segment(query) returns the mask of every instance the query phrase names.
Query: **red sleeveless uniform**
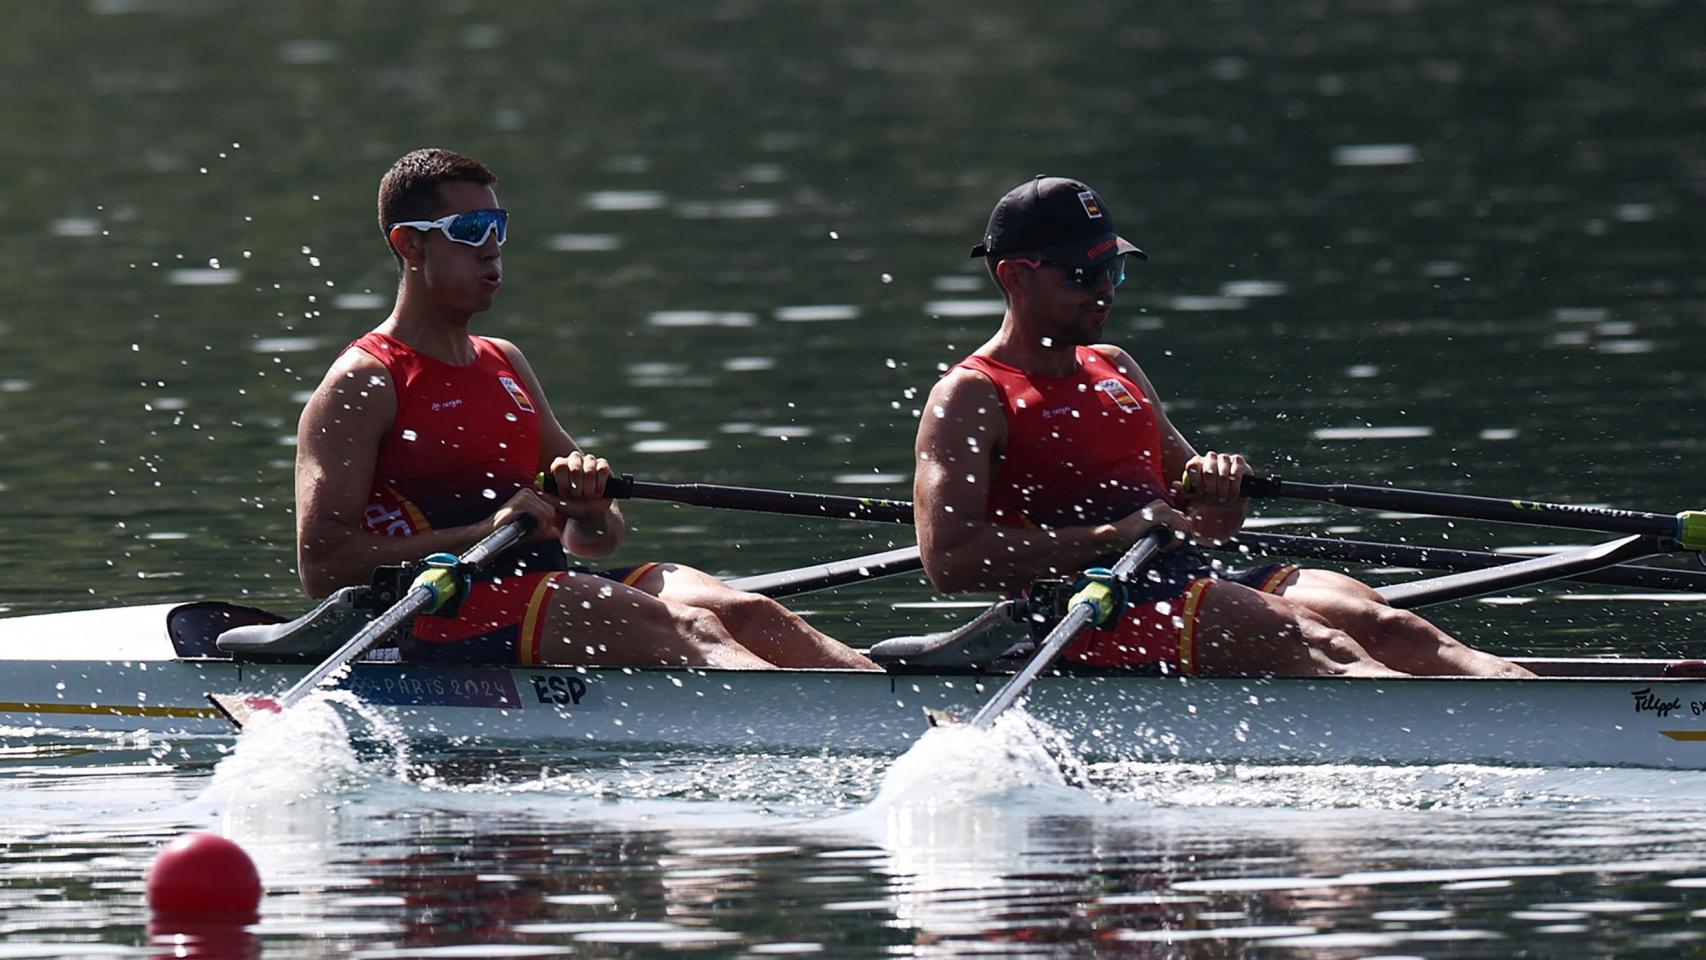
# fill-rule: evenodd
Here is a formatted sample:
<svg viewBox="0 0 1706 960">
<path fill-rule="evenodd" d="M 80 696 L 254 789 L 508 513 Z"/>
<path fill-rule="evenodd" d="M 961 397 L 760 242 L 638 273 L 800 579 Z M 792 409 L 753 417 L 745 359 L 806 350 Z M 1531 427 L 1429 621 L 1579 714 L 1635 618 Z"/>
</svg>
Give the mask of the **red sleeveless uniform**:
<svg viewBox="0 0 1706 960">
<path fill-rule="evenodd" d="M 350 344 L 377 359 L 389 373 L 397 401 L 396 415 L 380 447 L 363 527 L 371 533 L 406 537 L 421 532 L 470 524 L 487 518 L 520 489 L 535 484 L 542 461 L 539 410 L 507 355 L 487 338 L 474 336 L 475 362 L 461 367 L 431 357 L 384 333 L 371 332 Z M 561 577 L 574 576 L 558 539 L 541 539 L 504 555 L 487 574 L 478 578 L 454 618 L 417 617 L 400 643 L 404 659 L 536 663 L 548 592 Z M 611 577 L 631 584 L 653 565 L 645 564 Z"/>
<path fill-rule="evenodd" d="M 459 367 L 426 355 L 383 333 L 371 332 L 351 344 L 379 360 L 390 375 L 397 399 L 396 416 L 381 446 L 375 468 L 374 485 L 363 523 L 374 533 L 404 536 L 476 522 L 489 516 L 521 487 L 534 485 L 539 470 L 541 427 L 537 408 L 507 356 L 486 337 L 470 337 L 476 352 L 474 363 Z"/>
<path fill-rule="evenodd" d="M 1010 526 L 1070 527 L 1095 525 L 1120 519 L 1156 500 L 1170 500 L 1163 469 L 1160 422 L 1154 403 L 1139 385 L 1094 348 L 1080 346 L 1075 349 L 1076 371 L 1065 377 L 1037 376 L 985 356 L 973 355 L 956 365 L 987 376 L 1000 395 L 1008 433 L 993 472 L 986 516 L 992 522 Z M 1127 585 L 1128 608 L 1111 629 L 1093 629 L 1066 650 L 1066 657 L 1091 666 L 1193 672 L 1197 613 L 1205 593 L 1218 579 L 1230 579 L 1271 593 L 1296 569 L 1282 564 L 1245 572 L 1224 571 L 1192 546 L 1166 550 L 1138 583 Z"/>
</svg>

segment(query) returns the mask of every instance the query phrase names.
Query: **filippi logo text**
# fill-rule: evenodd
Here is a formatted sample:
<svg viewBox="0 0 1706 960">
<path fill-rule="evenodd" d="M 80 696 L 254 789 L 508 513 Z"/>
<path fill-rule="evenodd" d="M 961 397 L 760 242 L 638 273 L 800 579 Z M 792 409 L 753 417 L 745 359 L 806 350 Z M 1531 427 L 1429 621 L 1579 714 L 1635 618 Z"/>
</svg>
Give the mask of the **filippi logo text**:
<svg viewBox="0 0 1706 960">
<path fill-rule="evenodd" d="M 1665 699 L 1653 693 L 1650 687 L 1631 692 L 1633 693 L 1635 713 L 1652 712 L 1661 718 L 1666 717 L 1673 711 L 1679 708 L 1681 704 L 1680 698 Z"/>
</svg>

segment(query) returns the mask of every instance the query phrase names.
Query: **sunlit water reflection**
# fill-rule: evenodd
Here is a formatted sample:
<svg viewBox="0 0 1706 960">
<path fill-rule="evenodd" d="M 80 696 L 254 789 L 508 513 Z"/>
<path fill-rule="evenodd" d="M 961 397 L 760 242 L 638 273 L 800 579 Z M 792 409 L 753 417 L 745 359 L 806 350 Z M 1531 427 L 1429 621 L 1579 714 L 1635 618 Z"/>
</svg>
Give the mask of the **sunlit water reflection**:
<svg viewBox="0 0 1706 960">
<path fill-rule="evenodd" d="M 27 956 L 78 952 L 71 932 L 134 944 L 147 921 L 140 881 L 156 846 L 185 829 L 216 829 L 241 842 L 259 864 L 269 892 L 253 934 L 272 956 L 345 949 L 376 956 L 458 945 L 501 953 L 575 944 L 696 944 L 743 952 L 878 953 L 892 947 L 944 955 L 1002 950 L 1041 956 L 1071 943 L 1252 943 L 1310 954 L 1330 948 L 1426 953 L 1449 940 L 1455 956 L 1503 956 L 1531 938 L 1576 937 L 1583 949 L 1617 953 L 1690 942 L 1689 915 L 1706 907 L 1706 848 L 1679 826 L 1706 813 L 1690 777 L 1641 771 L 1417 767 L 1256 767 L 1128 763 L 1083 765 L 1062 757 L 1047 728 L 1014 713 L 989 734 L 964 728 L 935 730 L 904 757 L 500 751 L 354 747 L 344 733 L 361 715 L 316 708 L 251 731 L 214 767 L 88 765 L 88 777 L 40 777 L 52 760 L 5 768 L 8 803 L 0 931 Z"/>
</svg>

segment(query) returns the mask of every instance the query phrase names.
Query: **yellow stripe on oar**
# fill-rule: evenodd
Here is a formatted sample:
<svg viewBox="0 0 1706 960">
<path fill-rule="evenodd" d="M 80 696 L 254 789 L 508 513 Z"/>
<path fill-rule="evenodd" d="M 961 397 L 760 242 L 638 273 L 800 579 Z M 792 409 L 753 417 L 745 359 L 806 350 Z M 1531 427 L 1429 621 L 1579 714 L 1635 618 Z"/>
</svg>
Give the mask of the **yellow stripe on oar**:
<svg viewBox="0 0 1706 960">
<path fill-rule="evenodd" d="M 209 708 L 76 704 L 59 702 L 41 703 L 0 702 L 0 713 L 27 713 L 143 717 L 189 719 L 217 719 L 222 715 L 216 710 Z"/>
<path fill-rule="evenodd" d="M 1666 730 L 1660 732 L 1667 737 L 1679 741 L 1706 741 L 1706 730 Z"/>
<path fill-rule="evenodd" d="M 1685 549 L 1696 551 L 1706 550 L 1706 511 L 1687 511 L 1678 515 L 1678 540 Z"/>
</svg>

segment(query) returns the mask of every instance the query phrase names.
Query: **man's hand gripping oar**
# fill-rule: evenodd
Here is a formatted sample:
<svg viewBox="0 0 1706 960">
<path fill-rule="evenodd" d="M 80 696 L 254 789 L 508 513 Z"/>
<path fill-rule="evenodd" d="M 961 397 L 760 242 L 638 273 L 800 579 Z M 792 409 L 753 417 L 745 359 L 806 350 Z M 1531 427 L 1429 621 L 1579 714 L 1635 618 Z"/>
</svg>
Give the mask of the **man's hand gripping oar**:
<svg viewBox="0 0 1706 960">
<path fill-rule="evenodd" d="M 436 554 L 425 559 L 426 567 L 416 577 L 408 591 L 398 601 L 280 696 L 263 696 L 209 693 L 207 698 L 240 729 L 258 712 L 282 712 L 321 686 L 331 686 L 340 680 L 350 664 L 381 638 L 415 616 L 442 609 L 467 588 L 468 575 L 529 535 L 536 522 L 533 516 L 524 513 L 508 521 L 459 556 Z"/>
<path fill-rule="evenodd" d="M 1086 627 L 1110 627 L 1124 610 L 1123 584 L 1145 569 L 1176 535 L 1170 527 L 1158 526 L 1147 532 L 1135 542 L 1111 569 L 1088 570 L 1070 599 L 1068 612 L 1043 640 L 1029 662 L 1008 681 L 970 721 L 972 727 L 989 729 L 999 715 L 1019 700 L 1035 680 Z M 931 725 L 945 725 L 959 721 L 940 711 L 926 710 Z"/>
</svg>

